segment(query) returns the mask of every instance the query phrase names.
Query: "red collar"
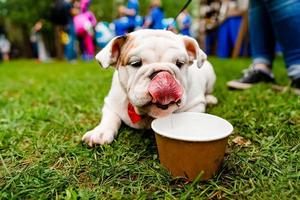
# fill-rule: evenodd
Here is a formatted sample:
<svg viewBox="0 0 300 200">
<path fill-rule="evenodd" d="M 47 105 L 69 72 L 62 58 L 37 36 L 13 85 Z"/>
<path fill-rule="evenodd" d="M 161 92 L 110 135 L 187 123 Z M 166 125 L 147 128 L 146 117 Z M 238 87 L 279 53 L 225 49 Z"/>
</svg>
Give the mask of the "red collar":
<svg viewBox="0 0 300 200">
<path fill-rule="evenodd" d="M 132 123 L 134 124 L 138 122 L 142 119 L 141 115 L 140 115 L 136 113 L 134 108 L 132 104 L 129 102 L 128 105 L 128 110 L 127 108 L 128 115 L 131 120 Z"/>
</svg>

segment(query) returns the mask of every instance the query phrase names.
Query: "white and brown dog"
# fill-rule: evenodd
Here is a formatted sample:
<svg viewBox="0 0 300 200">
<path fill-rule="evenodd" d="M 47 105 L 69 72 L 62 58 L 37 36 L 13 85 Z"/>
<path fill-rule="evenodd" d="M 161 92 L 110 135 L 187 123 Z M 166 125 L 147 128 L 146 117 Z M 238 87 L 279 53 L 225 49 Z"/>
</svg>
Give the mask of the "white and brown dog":
<svg viewBox="0 0 300 200">
<path fill-rule="evenodd" d="M 165 116 L 177 112 L 204 112 L 207 103 L 217 104 L 217 99 L 211 95 L 216 77 L 213 69 L 210 63 L 206 60 L 207 56 L 199 47 L 195 39 L 185 36 L 177 35 L 169 31 L 159 30 L 140 30 L 124 36 L 114 38 L 109 44 L 96 55 L 96 58 L 102 67 L 106 68 L 113 65 L 117 70 L 114 72 L 111 89 L 105 101 L 102 111 L 102 119 L 99 125 L 92 130 L 87 132 L 82 139 L 90 146 L 97 144 L 106 144 L 112 142 L 117 133 L 122 121 L 131 127 L 140 129 L 145 128 L 149 128 L 153 119 Z"/>
</svg>

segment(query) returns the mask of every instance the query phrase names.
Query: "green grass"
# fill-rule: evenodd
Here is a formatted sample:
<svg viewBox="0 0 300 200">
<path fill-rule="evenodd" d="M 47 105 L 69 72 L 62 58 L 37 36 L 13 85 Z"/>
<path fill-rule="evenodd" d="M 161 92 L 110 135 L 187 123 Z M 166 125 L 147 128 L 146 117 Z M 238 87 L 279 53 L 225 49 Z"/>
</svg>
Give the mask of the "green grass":
<svg viewBox="0 0 300 200">
<path fill-rule="evenodd" d="M 220 116 L 230 121 L 234 127 L 234 133 L 229 137 L 228 152 L 219 173 L 207 182 L 186 183 L 184 180 L 174 179 L 159 164 L 154 135 L 149 131 L 138 131 L 123 125 L 116 140 L 110 145 L 94 148 L 89 148 L 81 143 L 82 135 L 97 124 L 100 118 L 103 100 L 109 89 L 113 70 L 100 69 L 96 63 L 80 63 L 72 65 L 64 62 L 56 62 L 45 64 L 39 64 L 34 61 L 15 61 L 0 64 L 0 199 L 132 199 L 150 199 L 154 198 L 181 199 L 300 199 L 300 98 L 288 90 L 281 92 L 272 91 L 270 85 L 262 84 L 245 91 L 231 91 L 226 88 L 226 82 L 239 76 L 242 69 L 249 65 L 250 59 L 224 60 L 211 58 L 218 77 L 215 93 L 219 100 L 219 105 L 208 108 L 207 112 Z M 274 68 L 276 79 L 282 86 L 289 83 L 282 59 L 277 59 Z M 236 136 L 242 136 L 252 143 L 247 147 L 239 146 L 232 141 Z"/>
</svg>

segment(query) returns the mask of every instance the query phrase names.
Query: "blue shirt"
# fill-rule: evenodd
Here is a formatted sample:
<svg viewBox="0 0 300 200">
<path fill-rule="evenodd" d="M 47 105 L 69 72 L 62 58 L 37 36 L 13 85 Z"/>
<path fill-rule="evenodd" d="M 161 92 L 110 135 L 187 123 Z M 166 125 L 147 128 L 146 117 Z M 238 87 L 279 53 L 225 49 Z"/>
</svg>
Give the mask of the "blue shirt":
<svg viewBox="0 0 300 200">
<path fill-rule="evenodd" d="M 128 22 L 129 26 L 134 26 L 135 24 L 135 17 L 137 16 L 139 8 L 139 5 L 138 0 L 128 0 L 127 7 L 129 9 L 134 9 L 135 11 L 135 15 L 133 16 L 127 16 L 128 18 Z"/>
<path fill-rule="evenodd" d="M 190 36 L 190 28 L 192 23 L 192 19 L 190 15 L 186 15 L 182 22 L 184 26 L 180 31 L 181 34 L 184 35 Z"/>
<path fill-rule="evenodd" d="M 128 18 L 126 17 L 121 17 L 121 18 L 114 20 L 115 28 L 115 32 L 116 36 L 125 35 L 127 33 L 128 23 Z"/>
<path fill-rule="evenodd" d="M 163 29 L 164 27 L 163 22 L 162 24 L 163 17 L 164 19 L 164 14 L 163 10 L 159 7 L 153 7 L 150 12 L 150 15 L 146 19 L 151 21 L 151 23 L 149 27 L 151 29 Z"/>
</svg>

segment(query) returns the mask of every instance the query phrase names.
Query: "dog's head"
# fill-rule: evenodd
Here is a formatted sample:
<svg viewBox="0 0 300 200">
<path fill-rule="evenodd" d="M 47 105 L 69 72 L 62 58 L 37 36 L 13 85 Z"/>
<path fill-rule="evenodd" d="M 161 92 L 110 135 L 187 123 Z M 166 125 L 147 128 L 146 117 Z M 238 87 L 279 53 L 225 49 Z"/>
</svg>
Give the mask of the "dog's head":
<svg viewBox="0 0 300 200">
<path fill-rule="evenodd" d="M 164 116 L 173 112 L 180 107 L 180 103 L 185 101 L 186 97 L 187 79 L 187 68 L 195 62 L 200 68 L 206 59 L 206 55 L 199 47 L 195 39 L 185 36 L 177 35 L 169 31 L 159 30 L 140 30 L 124 36 L 116 37 L 103 49 L 95 57 L 103 68 L 114 66 L 118 71 L 119 79 L 122 86 L 127 94 L 132 105 L 136 107 L 139 114 L 146 114 L 155 118 Z"/>
</svg>

